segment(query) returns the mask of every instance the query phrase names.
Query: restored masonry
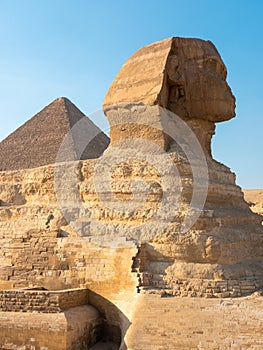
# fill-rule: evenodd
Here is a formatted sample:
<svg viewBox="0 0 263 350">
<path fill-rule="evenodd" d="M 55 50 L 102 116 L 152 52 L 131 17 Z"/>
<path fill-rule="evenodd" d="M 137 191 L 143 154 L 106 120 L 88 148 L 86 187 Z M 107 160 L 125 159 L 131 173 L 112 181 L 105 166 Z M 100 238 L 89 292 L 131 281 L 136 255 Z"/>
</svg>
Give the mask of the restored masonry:
<svg viewBox="0 0 263 350">
<path fill-rule="evenodd" d="M 43 312 L 48 313 L 56 313 L 70 308 L 88 304 L 88 291 L 84 289 L 77 289 L 73 290 L 52 291 L 36 290 L 0 290 L 0 311 L 30 312 L 35 311 Z"/>
<path fill-rule="evenodd" d="M 103 108 L 111 126 L 110 141 L 92 122 L 87 122 L 88 128 L 63 139 L 70 129 L 84 117 L 69 100 L 62 98 L 56 100 L 0 144 L 2 162 L 0 176 L 0 349 L 11 350 L 155 350 L 198 349 L 202 350 L 251 349 L 263 350 L 263 238 L 262 217 L 251 211 L 240 188 L 235 184 L 235 175 L 229 168 L 214 160 L 211 151 L 211 140 L 217 123 L 231 119 L 235 114 L 235 99 L 226 81 L 226 67 L 214 45 L 208 41 L 175 37 L 157 42 L 142 48 L 127 60 L 113 82 L 105 98 Z M 63 125 L 57 141 L 52 129 L 50 146 L 41 160 L 41 155 L 48 141 L 48 135 L 39 143 L 34 144 L 34 155 L 22 153 L 24 158 L 15 162 L 20 153 L 15 150 L 19 142 L 14 135 L 27 134 L 27 128 L 38 120 L 56 120 L 57 114 Z M 80 147 L 78 136 L 84 141 L 86 131 L 90 142 L 85 149 Z"/>
</svg>

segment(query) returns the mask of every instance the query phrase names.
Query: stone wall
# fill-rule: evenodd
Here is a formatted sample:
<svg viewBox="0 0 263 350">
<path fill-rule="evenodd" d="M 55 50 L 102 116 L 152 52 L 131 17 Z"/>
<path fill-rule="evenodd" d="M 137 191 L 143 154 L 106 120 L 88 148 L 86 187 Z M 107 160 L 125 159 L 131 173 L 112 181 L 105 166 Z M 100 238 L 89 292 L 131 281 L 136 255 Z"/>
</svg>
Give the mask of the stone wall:
<svg viewBox="0 0 263 350">
<path fill-rule="evenodd" d="M 83 237 L 78 234 L 88 223 L 90 218 L 78 223 L 78 227 L 72 226 L 70 220 L 65 220 L 64 215 L 59 207 L 54 188 L 54 165 L 40 168 L 22 171 L 0 173 L 1 202 L 0 211 L 0 238 L 2 247 L 0 253 L 0 285 L 2 289 L 43 287 L 49 290 L 56 290 L 72 288 L 89 288 L 99 293 L 104 292 L 108 295 L 115 295 L 118 291 L 133 288 L 138 284 L 136 274 L 132 273 L 132 259 L 137 253 L 137 247 L 133 243 L 122 240 L 113 248 L 107 246 L 99 245 L 88 237 Z M 85 176 L 93 169 L 95 160 L 83 162 L 78 170 L 79 176 L 85 172 Z M 76 206 L 69 209 L 72 220 L 80 216 L 83 209 Z M 86 187 L 90 180 L 91 174 L 85 181 Z M 70 191 L 65 190 L 65 195 L 70 195 Z M 73 163 L 75 168 L 77 163 Z M 72 165 L 68 164 L 66 168 Z"/>
<path fill-rule="evenodd" d="M 102 321 L 99 312 L 89 305 L 72 308 L 60 313 L 42 313 L 36 312 L 32 313 L 6 312 L 0 312 L 0 349 L 5 350 L 69 350 L 73 350 L 86 349 L 97 342 L 97 336 L 101 334 Z"/>
<path fill-rule="evenodd" d="M 244 280 L 233 280 L 219 281 L 211 280 L 193 279 L 189 280 L 177 279 L 172 275 L 167 274 L 166 276 L 157 277 L 152 274 L 146 273 L 141 273 L 141 279 L 143 280 L 142 287 L 140 290 L 141 293 L 153 293 L 152 291 L 153 287 L 158 288 L 154 293 L 163 296 L 198 297 L 215 298 L 240 297 L 240 296 L 250 294 L 261 288 L 261 281 L 249 281 L 244 278 Z"/>
<path fill-rule="evenodd" d="M 77 289 L 73 290 L 50 291 L 36 290 L 0 290 L 0 311 L 19 312 L 32 312 L 34 311 L 48 313 L 57 313 L 70 308 L 74 307 L 88 304 L 88 290 L 84 289 Z"/>
</svg>

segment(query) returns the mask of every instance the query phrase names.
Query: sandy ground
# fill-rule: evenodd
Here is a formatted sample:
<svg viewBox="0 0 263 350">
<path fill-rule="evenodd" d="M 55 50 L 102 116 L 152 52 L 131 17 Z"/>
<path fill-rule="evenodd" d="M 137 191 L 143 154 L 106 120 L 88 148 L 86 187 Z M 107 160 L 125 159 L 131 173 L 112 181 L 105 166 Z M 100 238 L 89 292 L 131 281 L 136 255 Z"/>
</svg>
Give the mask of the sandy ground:
<svg viewBox="0 0 263 350">
<path fill-rule="evenodd" d="M 249 190 L 243 190 L 245 199 L 250 205 L 251 210 L 259 214 L 263 215 L 263 189 L 253 189 Z"/>
</svg>

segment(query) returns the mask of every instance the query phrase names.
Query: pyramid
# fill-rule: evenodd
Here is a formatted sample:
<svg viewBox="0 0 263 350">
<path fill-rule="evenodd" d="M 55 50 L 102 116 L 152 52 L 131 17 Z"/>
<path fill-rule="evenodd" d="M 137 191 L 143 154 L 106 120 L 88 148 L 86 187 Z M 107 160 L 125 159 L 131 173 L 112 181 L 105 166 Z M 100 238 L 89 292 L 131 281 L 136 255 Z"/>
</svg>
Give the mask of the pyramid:
<svg viewBox="0 0 263 350">
<path fill-rule="evenodd" d="M 82 159 L 96 158 L 100 156 L 107 147 L 109 143 L 109 138 L 67 98 L 63 97 L 56 99 L 24 124 L 12 133 L 0 143 L 0 171 L 5 171 L 32 168 L 38 167 L 54 163 L 57 161 L 68 161 Z M 67 143 L 67 147 L 60 153 L 59 160 L 57 156 L 62 143 L 66 135 L 71 141 Z M 85 142 L 85 137 L 87 137 L 84 150 L 80 148 L 78 144 L 80 139 Z"/>
</svg>

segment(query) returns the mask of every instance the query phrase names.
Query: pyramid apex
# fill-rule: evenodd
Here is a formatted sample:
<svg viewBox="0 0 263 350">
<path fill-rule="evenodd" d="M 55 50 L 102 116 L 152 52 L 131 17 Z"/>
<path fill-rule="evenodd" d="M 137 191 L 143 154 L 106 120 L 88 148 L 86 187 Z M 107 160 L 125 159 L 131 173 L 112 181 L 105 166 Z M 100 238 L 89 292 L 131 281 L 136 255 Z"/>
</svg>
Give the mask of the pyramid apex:
<svg viewBox="0 0 263 350">
<path fill-rule="evenodd" d="M 69 98 L 62 96 L 61 96 L 52 101 L 47 107 L 64 107 L 67 111 L 70 107 L 71 108 L 77 109 L 75 110 L 75 114 L 77 110 L 78 112 L 76 113 L 82 113 L 84 117 L 85 115 L 85 114 L 79 110 L 79 109 Z"/>
<path fill-rule="evenodd" d="M 67 97 L 61 96 L 63 97 L 59 97 L 52 101 L 51 104 L 57 102 L 61 102 L 59 103 L 63 102 L 62 103 L 68 102 L 72 103 Z"/>
</svg>

